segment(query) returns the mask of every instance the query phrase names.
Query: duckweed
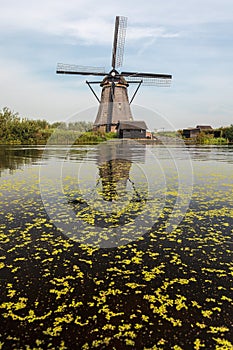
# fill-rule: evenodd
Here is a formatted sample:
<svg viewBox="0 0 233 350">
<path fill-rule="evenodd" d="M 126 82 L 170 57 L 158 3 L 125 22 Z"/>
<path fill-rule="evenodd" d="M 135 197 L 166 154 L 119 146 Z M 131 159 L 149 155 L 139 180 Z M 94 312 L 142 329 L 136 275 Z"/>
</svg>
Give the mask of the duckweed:
<svg viewBox="0 0 233 350">
<path fill-rule="evenodd" d="M 172 169 L 161 208 L 155 210 L 155 224 L 141 236 L 136 234 L 132 240 L 133 228 L 131 212 L 123 224 L 122 235 L 130 233 L 129 240 L 125 239 L 124 243 L 109 248 L 98 246 L 102 239 L 115 240 L 106 233 L 119 222 L 123 210 L 117 212 L 111 222 L 109 212 L 104 220 L 103 230 L 95 232 L 96 219 L 101 219 L 96 208 L 90 211 L 85 207 L 78 214 L 91 228 L 86 233 L 96 245 L 86 243 L 72 238 L 73 231 L 68 235 L 49 218 L 40 195 L 37 161 L 21 169 L 16 169 L 10 174 L 5 170 L 1 173 L 0 200 L 0 234 L 1 242 L 0 253 L 1 299 L 0 303 L 1 317 L 1 330 L 0 349 L 107 349 L 197 349 L 214 349 L 229 350 L 233 348 L 232 320 L 233 296 L 232 222 L 233 214 L 233 162 L 208 161 L 208 157 L 206 161 L 194 159 L 193 163 L 195 180 L 189 207 L 178 226 L 174 225 L 174 230 L 167 230 L 167 219 L 172 212 L 177 195 L 177 185 Z M 61 208 L 59 220 L 66 222 L 70 219 L 62 209 L 63 202 L 55 202 L 56 198 L 50 203 L 52 211 Z M 69 205 L 68 193 L 75 181 L 75 176 L 65 177 L 65 194 Z M 145 202 L 138 209 L 138 203 L 134 206 L 133 215 L 143 213 Z M 169 166 L 162 158 L 164 172 L 169 172 Z M 80 204 L 75 204 L 72 211 L 77 215 L 77 209 Z M 60 161 L 59 154 L 55 153 L 55 160 Z M 132 206 L 128 206 L 127 210 L 131 211 Z"/>
</svg>

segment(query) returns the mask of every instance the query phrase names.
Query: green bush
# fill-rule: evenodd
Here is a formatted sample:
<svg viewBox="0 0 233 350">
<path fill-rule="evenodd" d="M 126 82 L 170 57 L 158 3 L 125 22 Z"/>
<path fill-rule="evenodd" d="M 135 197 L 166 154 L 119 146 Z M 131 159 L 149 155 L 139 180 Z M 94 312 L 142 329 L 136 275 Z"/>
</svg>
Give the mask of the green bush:
<svg viewBox="0 0 233 350">
<path fill-rule="evenodd" d="M 76 139 L 75 144 L 98 144 L 98 143 L 106 141 L 113 138 L 117 137 L 117 134 L 113 132 L 107 133 L 100 132 L 96 131 L 90 131 L 82 134 Z"/>
<path fill-rule="evenodd" d="M 227 139 L 229 142 L 233 142 L 233 124 L 229 127 L 221 129 L 224 131 L 222 131 L 223 137 Z"/>
<path fill-rule="evenodd" d="M 220 145 L 227 144 L 227 140 L 225 138 L 221 137 L 217 138 L 214 138 L 204 139 L 204 144 L 216 145 Z"/>
<path fill-rule="evenodd" d="M 20 118 L 17 113 L 12 112 L 9 108 L 5 107 L 0 112 L 0 144 L 45 144 L 48 142 L 51 144 L 73 144 L 75 140 L 75 144 L 96 144 L 117 137 L 116 133 L 112 132 L 108 133 L 104 133 L 96 131 L 91 131 L 93 124 L 90 122 L 80 121 L 67 124 L 64 122 L 57 122 L 50 124 L 45 120 L 32 120 L 25 118 Z"/>
</svg>

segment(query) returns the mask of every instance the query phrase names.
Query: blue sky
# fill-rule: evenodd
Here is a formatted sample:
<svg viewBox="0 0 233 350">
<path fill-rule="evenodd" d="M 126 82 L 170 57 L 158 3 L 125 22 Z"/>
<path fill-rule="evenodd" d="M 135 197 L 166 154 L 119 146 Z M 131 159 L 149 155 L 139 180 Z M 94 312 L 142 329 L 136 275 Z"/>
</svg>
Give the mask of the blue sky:
<svg viewBox="0 0 233 350">
<path fill-rule="evenodd" d="M 215 127 L 233 124 L 233 102 L 232 93 L 233 71 L 233 0 L 174 0 L 166 1 L 162 0 L 148 1 L 131 0 L 123 1 L 102 0 L 98 1 L 90 0 L 38 0 L 1 0 L 0 25 L 1 34 L 0 39 L 0 108 L 6 106 L 20 115 L 30 118 L 45 118 L 51 121 L 65 120 L 76 113 L 92 107 L 97 108 L 97 102 L 85 83 L 86 77 L 55 75 L 57 62 L 91 66 L 104 66 L 108 72 L 110 68 L 114 22 L 116 15 L 128 16 L 128 21 L 123 70 L 173 74 L 173 80 L 170 88 L 150 87 L 142 87 L 134 101 L 138 105 L 153 111 L 161 117 L 148 120 L 149 128 L 179 128 L 193 126 L 200 124 L 209 124 Z"/>
</svg>

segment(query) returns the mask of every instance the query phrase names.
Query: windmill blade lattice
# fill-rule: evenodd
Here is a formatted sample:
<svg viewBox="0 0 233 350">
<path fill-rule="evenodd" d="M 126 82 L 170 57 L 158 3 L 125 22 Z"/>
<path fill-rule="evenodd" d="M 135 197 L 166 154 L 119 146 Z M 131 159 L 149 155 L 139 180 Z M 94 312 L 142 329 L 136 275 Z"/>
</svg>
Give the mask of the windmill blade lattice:
<svg viewBox="0 0 233 350">
<path fill-rule="evenodd" d="M 68 64 L 58 63 L 56 73 L 59 74 L 71 74 L 84 75 L 88 75 L 103 76 L 107 75 L 107 74 L 104 67 L 99 67 L 83 66 L 72 64 Z"/>
<path fill-rule="evenodd" d="M 116 19 L 115 24 L 115 28 L 113 44 L 112 59 L 112 68 L 114 69 L 117 67 L 121 67 L 123 63 L 123 59 L 125 40 L 127 24 L 127 17 L 119 16 L 117 16 Z"/>
<path fill-rule="evenodd" d="M 143 85 L 152 86 L 163 86 L 165 87 L 170 86 L 171 82 L 172 76 L 167 74 L 144 73 L 132 72 L 121 72 L 121 74 L 125 77 L 126 77 L 127 82 L 136 83 L 143 83 Z"/>
</svg>

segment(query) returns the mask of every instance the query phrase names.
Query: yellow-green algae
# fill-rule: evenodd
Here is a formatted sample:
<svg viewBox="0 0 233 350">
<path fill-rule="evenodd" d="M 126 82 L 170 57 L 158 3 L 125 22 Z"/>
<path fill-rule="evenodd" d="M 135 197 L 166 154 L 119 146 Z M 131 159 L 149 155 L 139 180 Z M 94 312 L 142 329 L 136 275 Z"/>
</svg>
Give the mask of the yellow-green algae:
<svg viewBox="0 0 233 350">
<path fill-rule="evenodd" d="M 1 250 L 0 270 L 1 276 L 1 334 L 0 349 L 129 349 L 217 349 L 228 350 L 233 349 L 232 320 L 233 278 L 232 239 L 233 199 L 233 171 L 225 173 L 207 166 L 194 168 L 196 180 L 189 209 L 179 226 L 170 233 L 166 231 L 166 220 L 175 198 L 175 192 L 168 190 L 166 202 L 159 221 L 153 228 L 138 240 L 112 249 L 99 249 L 68 238 L 56 228 L 46 215 L 40 196 L 38 184 L 38 168 L 30 167 L 13 175 L 3 175 L 1 179 L 0 213 L 1 217 L 0 226 Z M 93 236 L 95 237 L 95 226 L 93 226 Z"/>
</svg>

